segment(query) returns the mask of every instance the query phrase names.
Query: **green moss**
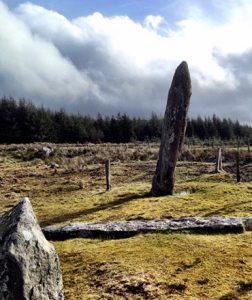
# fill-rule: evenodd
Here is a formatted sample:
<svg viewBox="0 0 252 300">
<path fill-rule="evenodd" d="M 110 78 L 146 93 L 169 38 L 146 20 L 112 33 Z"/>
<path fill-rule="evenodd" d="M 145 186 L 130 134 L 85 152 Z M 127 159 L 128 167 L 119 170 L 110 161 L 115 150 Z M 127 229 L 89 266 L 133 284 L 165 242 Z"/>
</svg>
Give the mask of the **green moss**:
<svg viewBox="0 0 252 300">
<path fill-rule="evenodd" d="M 108 241 L 77 239 L 54 243 L 61 259 L 67 299 L 98 299 L 104 298 L 109 299 L 217 299 L 231 293 L 236 295 L 241 299 L 252 299 L 252 288 L 248 283 L 252 282 L 252 257 L 249 245 L 252 241 L 252 233 L 247 233 L 242 235 L 225 235 L 209 236 L 205 235 L 165 234 L 140 235 L 129 239 Z M 241 290 L 241 282 L 247 283 L 247 289 Z"/>
<path fill-rule="evenodd" d="M 80 221 L 87 222 L 140 219 L 158 219 L 183 216 L 210 216 L 214 215 L 231 216 L 250 216 L 252 211 L 252 182 L 235 183 L 234 174 L 226 172 L 213 174 L 214 164 L 201 162 L 179 162 L 176 172 L 175 194 L 172 196 L 154 197 L 150 195 L 151 182 L 155 168 L 155 161 L 112 161 L 112 191 L 105 192 L 105 170 L 100 158 L 99 163 L 94 164 L 92 157 L 82 158 L 85 162 L 81 167 L 74 161 L 65 159 L 62 152 L 60 158 L 53 157 L 61 165 L 56 171 L 40 160 L 24 162 L 5 153 L 1 158 L 1 146 L 0 149 L 0 185 L 1 189 L 0 212 L 8 210 L 24 196 L 28 196 L 32 202 L 33 208 L 42 226 L 59 223 L 67 223 Z M 108 241 L 80 239 L 54 243 L 59 254 L 62 266 L 66 295 L 66 299 L 220 299 L 251 299 L 252 265 L 251 245 L 252 241 L 252 233 L 238 235 L 211 235 L 165 234 L 142 235 L 123 240 Z"/>
</svg>

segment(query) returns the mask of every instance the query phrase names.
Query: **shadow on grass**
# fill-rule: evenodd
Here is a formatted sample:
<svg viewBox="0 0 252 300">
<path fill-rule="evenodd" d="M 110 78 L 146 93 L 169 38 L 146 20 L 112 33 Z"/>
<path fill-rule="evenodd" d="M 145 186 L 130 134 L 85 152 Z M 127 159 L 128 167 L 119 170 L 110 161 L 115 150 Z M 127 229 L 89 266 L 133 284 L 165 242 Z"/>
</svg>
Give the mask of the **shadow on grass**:
<svg viewBox="0 0 252 300">
<path fill-rule="evenodd" d="M 99 211 L 101 211 L 115 207 L 115 206 L 139 199 L 147 198 L 152 196 L 149 191 L 144 193 L 138 194 L 127 194 L 119 196 L 116 200 L 109 202 L 105 204 L 102 204 L 98 206 L 74 212 L 71 212 L 53 217 L 40 222 L 40 226 L 43 227 L 63 222 L 70 221 L 73 219 L 83 216 L 95 213 Z"/>
<path fill-rule="evenodd" d="M 240 297 L 252 292 L 252 282 L 241 282 L 238 284 L 238 288 L 233 292 L 231 292 L 219 298 L 219 300 L 237 300 L 241 299 Z M 247 297 L 246 299 L 248 299 Z M 250 297 L 249 299 L 251 299 Z"/>
<path fill-rule="evenodd" d="M 203 217 L 208 217 L 221 214 L 222 212 L 222 215 L 226 213 L 230 213 L 231 212 L 230 209 L 233 209 L 234 213 L 235 212 L 234 208 L 238 207 L 245 204 L 251 203 L 251 200 L 247 200 L 249 201 L 240 202 L 236 204 L 230 205 L 226 205 L 221 208 L 217 210 L 212 211 L 204 215 Z"/>
</svg>

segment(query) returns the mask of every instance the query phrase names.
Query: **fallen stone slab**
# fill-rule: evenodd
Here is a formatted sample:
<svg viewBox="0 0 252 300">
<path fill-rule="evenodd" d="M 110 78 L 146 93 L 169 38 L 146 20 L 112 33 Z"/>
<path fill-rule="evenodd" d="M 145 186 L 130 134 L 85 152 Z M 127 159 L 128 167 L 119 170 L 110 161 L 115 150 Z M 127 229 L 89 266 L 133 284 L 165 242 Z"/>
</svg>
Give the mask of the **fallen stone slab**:
<svg viewBox="0 0 252 300">
<path fill-rule="evenodd" d="M 101 223 L 75 223 L 67 225 L 54 225 L 43 228 L 43 231 L 47 239 L 52 240 L 64 240 L 74 238 L 92 238 L 115 239 L 131 237 L 137 234 L 144 233 L 155 233 L 184 232 L 209 234 L 228 233 L 242 233 L 246 230 L 252 230 L 252 217 L 242 218 L 244 217 L 223 217 L 215 216 L 213 217 L 204 218 L 196 217 L 187 217 L 173 218 L 161 220 L 150 220 L 142 221 L 136 220 Z"/>
<path fill-rule="evenodd" d="M 49 300 L 63 300 L 63 285 L 58 256 L 54 248 L 45 238 L 33 212 L 31 204 L 28 198 L 23 198 L 18 205 L 0 217 L 0 300 L 36 300 L 40 299 Z"/>
</svg>

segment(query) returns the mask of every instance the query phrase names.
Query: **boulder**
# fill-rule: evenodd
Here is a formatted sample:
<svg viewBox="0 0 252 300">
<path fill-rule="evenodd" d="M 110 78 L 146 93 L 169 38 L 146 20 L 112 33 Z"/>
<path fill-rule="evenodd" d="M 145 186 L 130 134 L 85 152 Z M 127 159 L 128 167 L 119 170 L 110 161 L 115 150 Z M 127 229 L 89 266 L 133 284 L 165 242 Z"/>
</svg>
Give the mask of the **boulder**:
<svg viewBox="0 0 252 300">
<path fill-rule="evenodd" d="M 23 198 L 18 205 L 0 218 L 0 300 L 64 300 L 62 277 L 58 257 L 53 246 L 47 241 L 43 234 L 35 216 L 30 202 L 28 198 Z"/>
</svg>

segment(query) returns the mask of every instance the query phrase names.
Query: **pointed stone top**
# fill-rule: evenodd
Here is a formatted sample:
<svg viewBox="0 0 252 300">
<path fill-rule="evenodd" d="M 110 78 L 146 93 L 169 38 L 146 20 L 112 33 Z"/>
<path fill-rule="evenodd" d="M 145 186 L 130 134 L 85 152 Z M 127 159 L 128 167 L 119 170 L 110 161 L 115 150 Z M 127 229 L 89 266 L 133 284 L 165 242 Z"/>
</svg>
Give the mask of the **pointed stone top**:
<svg viewBox="0 0 252 300">
<path fill-rule="evenodd" d="M 17 205 L 16 205 L 15 209 L 21 210 L 22 211 L 26 209 L 32 209 L 32 206 L 30 201 L 28 197 L 24 197 L 24 199 L 23 197 Z"/>
<path fill-rule="evenodd" d="M 10 232 L 11 231 L 18 226 L 25 227 L 29 228 L 34 227 L 41 231 L 35 215 L 33 211 L 31 203 L 28 197 L 23 197 L 17 205 L 10 210 L 10 211 L 3 214 L 0 219 L 0 239 L 1 241 L 1 236 L 4 236 L 6 232 Z"/>
<path fill-rule="evenodd" d="M 190 74 L 187 62 L 183 60 L 177 68 L 174 75 L 172 83 L 172 86 L 177 87 L 183 88 L 184 92 L 191 94 L 191 81 Z"/>
<path fill-rule="evenodd" d="M 175 77 L 179 76 L 184 75 L 188 76 L 190 78 L 189 68 L 187 63 L 186 61 L 182 61 L 178 66 L 176 69 L 174 76 Z"/>
<path fill-rule="evenodd" d="M 32 206 L 30 201 L 28 197 L 23 197 L 25 198 L 22 198 L 18 204 L 17 203 L 16 208 L 24 209 L 25 207 L 25 209 L 29 208 L 29 209 L 31 208 L 32 210 Z"/>
<path fill-rule="evenodd" d="M 186 61 L 182 61 L 178 67 L 177 66 L 177 70 L 179 68 L 187 68 L 188 70 L 188 65 Z"/>
<path fill-rule="evenodd" d="M 29 198 L 27 197 L 25 197 L 21 199 L 19 203 L 19 205 L 24 203 L 31 204 Z"/>
</svg>

